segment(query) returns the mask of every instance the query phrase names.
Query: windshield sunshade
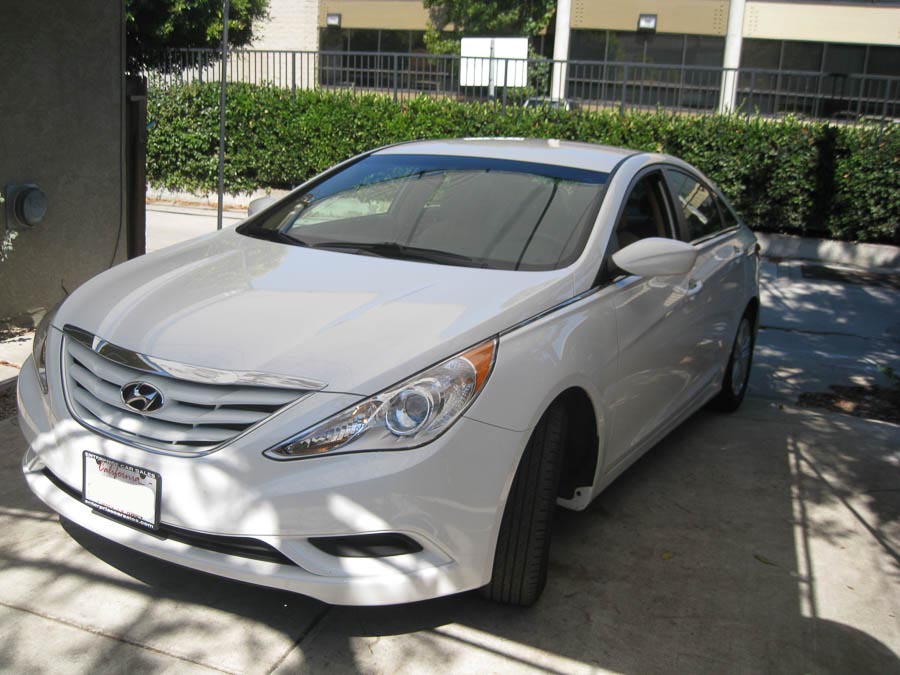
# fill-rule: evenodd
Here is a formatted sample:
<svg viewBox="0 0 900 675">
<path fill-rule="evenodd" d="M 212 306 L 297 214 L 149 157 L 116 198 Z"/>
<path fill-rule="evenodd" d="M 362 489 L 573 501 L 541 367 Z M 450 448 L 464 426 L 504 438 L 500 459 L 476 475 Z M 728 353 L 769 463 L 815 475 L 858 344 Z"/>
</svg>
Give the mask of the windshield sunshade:
<svg viewBox="0 0 900 675">
<path fill-rule="evenodd" d="M 567 167 L 487 158 L 420 155 L 372 155 L 326 177 L 247 222 L 238 231 L 246 235 L 350 253 L 497 269 L 546 270 L 567 266 L 581 253 L 598 209 L 608 174 Z"/>
</svg>

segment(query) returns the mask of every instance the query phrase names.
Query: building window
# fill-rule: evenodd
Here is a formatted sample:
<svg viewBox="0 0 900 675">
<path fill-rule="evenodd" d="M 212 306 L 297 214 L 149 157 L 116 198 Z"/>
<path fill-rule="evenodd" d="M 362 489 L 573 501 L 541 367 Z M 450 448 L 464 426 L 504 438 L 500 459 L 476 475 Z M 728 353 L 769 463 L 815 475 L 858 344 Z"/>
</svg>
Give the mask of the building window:
<svg viewBox="0 0 900 675">
<path fill-rule="evenodd" d="M 761 39 L 745 38 L 742 43 L 742 50 L 740 63 L 742 68 L 775 69 L 779 69 L 781 54 L 781 41 Z"/>
<path fill-rule="evenodd" d="M 900 77 L 900 47 L 884 46 L 871 46 L 869 49 L 866 74 Z"/>
<path fill-rule="evenodd" d="M 622 31 L 609 31 L 609 46 L 607 59 L 611 61 L 644 63 L 644 52 L 646 39 L 644 35 L 636 32 Z"/>
<path fill-rule="evenodd" d="M 570 49 L 570 59 L 575 60 L 606 60 L 607 34 L 607 30 L 574 30 L 571 32 Z"/>
<path fill-rule="evenodd" d="M 721 67 L 724 59 L 724 51 L 725 41 L 723 37 L 711 36 L 688 35 L 684 37 L 686 39 L 684 65 L 691 65 L 717 67 Z"/>
<path fill-rule="evenodd" d="M 689 65 L 721 67 L 724 53 L 724 37 L 623 31 L 587 30 L 573 30 L 572 34 L 570 54 L 573 60 L 609 61 L 674 66 Z"/>
<path fill-rule="evenodd" d="M 780 67 L 782 70 L 795 71 L 820 71 L 822 64 L 823 44 L 821 43 L 790 41 L 784 41 L 783 46 L 783 53 Z"/>
<path fill-rule="evenodd" d="M 866 47 L 863 45 L 829 44 L 826 50 L 824 62 L 824 71 L 829 73 L 842 74 L 857 74 L 865 72 Z"/>
<path fill-rule="evenodd" d="M 425 31 L 373 29 L 320 28 L 320 50 L 325 51 L 382 52 L 395 53 L 410 53 L 425 52 L 424 37 Z"/>
<path fill-rule="evenodd" d="M 643 36 L 645 46 L 643 62 L 648 64 L 667 65 L 682 65 L 684 54 L 684 36 L 673 34 L 645 34 Z"/>
</svg>

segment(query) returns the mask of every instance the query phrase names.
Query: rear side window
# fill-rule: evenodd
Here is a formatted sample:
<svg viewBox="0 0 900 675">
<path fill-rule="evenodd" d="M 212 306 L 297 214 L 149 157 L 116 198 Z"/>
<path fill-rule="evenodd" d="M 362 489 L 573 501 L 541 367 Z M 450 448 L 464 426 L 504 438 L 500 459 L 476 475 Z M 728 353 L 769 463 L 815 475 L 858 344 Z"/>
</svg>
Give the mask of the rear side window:
<svg viewBox="0 0 900 675">
<path fill-rule="evenodd" d="M 707 237 L 729 227 L 723 224 L 714 194 L 699 182 L 686 174 L 676 170 L 667 170 L 666 174 L 672 189 L 673 194 L 683 211 L 685 223 L 687 228 L 687 240 L 693 241 Z"/>
<path fill-rule="evenodd" d="M 729 206 L 720 197 L 717 201 L 722 215 L 724 228 L 728 229 L 739 225 L 737 218 Z"/>
</svg>

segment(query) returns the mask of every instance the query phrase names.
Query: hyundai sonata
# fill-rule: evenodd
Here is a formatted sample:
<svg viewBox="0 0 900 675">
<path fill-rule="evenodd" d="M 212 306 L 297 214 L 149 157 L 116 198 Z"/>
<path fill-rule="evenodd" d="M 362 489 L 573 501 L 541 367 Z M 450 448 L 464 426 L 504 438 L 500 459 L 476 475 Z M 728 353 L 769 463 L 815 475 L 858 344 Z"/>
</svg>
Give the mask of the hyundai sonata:
<svg viewBox="0 0 900 675">
<path fill-rule="evenodd" d="M 217 575 L 306 594 L 331 603 L 368 605 L 407 602 L 480 588 L 494 600 L 526 605 L 536 601 L 545 583 L 554 505 L 582 510 L 616 477 L 667 433 L 706 403 L 733 411 L 746 393 L 759 309 L 757 241 L 714 185 L 697 170 L 672 156 L 554 140 L 468 139 L 398 144 L 347 160 L 270 204 L 257 204 L 245 223 L 121 264 L 84 284 L 38 326 L 32 358 L 19 377 L 20 421 L 29 445 L 22 467 L 32 491 L 56 512 L 99 535 L 159 558 Z"/>
</svg>

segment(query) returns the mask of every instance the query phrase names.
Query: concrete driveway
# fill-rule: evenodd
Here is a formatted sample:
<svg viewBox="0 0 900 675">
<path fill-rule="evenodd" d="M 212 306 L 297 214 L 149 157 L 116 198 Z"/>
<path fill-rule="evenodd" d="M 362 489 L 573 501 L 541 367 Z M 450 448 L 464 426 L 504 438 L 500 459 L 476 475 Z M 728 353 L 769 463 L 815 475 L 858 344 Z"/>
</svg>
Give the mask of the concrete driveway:
<svg viewBox="0 0 900 675">
<path fill-rule="evenodd" d="M 898 363 L 898 293 L 878 287 L 807 279 L 796 264 L 766 265 L 766 305 L 751 394 L 738 414 L 724 416 L 704 411 L 696 415 L 629 470 L 584 513 L 558 512 L 548 587 L 538 605 L 526 610 L 494 606 L 472 593 L 412 605 L 381 608 L 334 608 L 302 597 L 214 578 L 160 562 L 110 543 L 56 517 L 30 495 L 20 475 L 19 460 L 25 448 L 13 419 L 0 423 L 0 670 L 7 672 L 344 672 L 759 673 L 900 673 L 900 426 L 795 407 L 797 393 L 833 383 L 878 377 L 877 363 Z"/>
</svg>

